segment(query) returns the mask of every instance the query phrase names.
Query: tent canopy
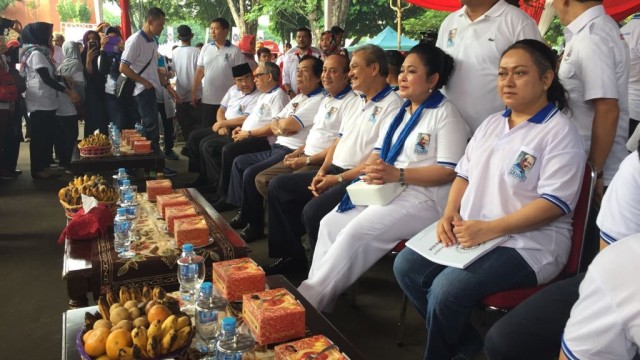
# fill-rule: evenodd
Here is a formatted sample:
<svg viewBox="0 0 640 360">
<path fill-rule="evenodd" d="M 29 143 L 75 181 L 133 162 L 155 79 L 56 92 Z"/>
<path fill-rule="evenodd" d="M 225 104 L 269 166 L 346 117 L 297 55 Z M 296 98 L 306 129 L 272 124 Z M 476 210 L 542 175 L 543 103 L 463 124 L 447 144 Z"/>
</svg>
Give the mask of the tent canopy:
<svg viewBox="0 0 640 360">
<path fill-rule="evenodd" d="M 640 11 L 640 0 L 604 0 L 603 4 L 607 13 L 617 21 L 620 21 L 636 12 Z M 460 8 L 461 4 L 460 0 L 406 0 L 408 3 L 429 9 L 452 12 Z M 546 0 L 531 0 L 527 2 L 534 8 L 539 2 L 543 6 Z M 520 1 L 521 5 L 524 1 Z"/>
<path fill-rule="evenodd" d="M 380 47 L 385 50 L 398 50 L 397 47 L 398 44 L 397 39 L 398 33 L 390 27 L 388 25 L 384 30 L 375 36 L 375 37 L 363 44 L 359 44 L 346 49 L 350 52 L 356 49 L 360 46 L 366 44 L 371 44 L 376 45 Z M 413 40 L 402 35 L 401 36 L 401 51 L 408 51 L 414 46 L 418 44 L 418 41 Z"/>
</svg>

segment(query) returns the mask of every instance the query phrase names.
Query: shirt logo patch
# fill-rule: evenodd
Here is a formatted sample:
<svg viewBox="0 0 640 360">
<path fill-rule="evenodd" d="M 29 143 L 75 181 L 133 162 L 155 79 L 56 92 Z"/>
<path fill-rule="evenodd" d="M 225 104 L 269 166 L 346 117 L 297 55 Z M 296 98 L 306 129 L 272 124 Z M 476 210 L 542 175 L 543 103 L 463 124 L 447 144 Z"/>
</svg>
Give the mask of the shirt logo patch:
<svg viewBox="0 0 640 360">
<path fill-rule="evenodd" d="M 224 57 L 224 61 L 226 64 L 229 60 L 229 56 L 230 57 L 228 53 L 227 54 L 226 53 Z"/>
<path fill-rule="evenodd" d="M 295 114 L 296 111 L 299 105 L 300 104 L 296 102 L 291 104 L 292 108 L 291 114 Z"/>
<path fill-rule="evenodd" d="M 369 122 L 375 123 L 377 120 L 377 115 L 379 115 L 381 111 L 381 107 L 377 106 L 375 106 L 371 115 L 369 119 Z"/>
<path fill-rule="evenodd" d="M 527 180 L 527 176 L 530 171 L 535 165 L 536 161 L 536 157 L 524 151 L 521 151 L 517 158 L 515 163 L 513 163 L 509 171 L 509 175 L 515 177 L 518 181 L 523 182 Z"/>
<path fill-rule="evenodd" d="M 246 106 L 245 108 L 245 105 L 240 105 L 238 109 L 238 113 L 241 114 L 243 114 L 245 110 Z"/>
<path fill-rule="evenodd" d="M 329 120 L 337 111 L 337 108 L 335 107 L 331 107 L 325 114 L 325 120 Z"/>
<path fill-rule="evenodd" d="M 449 31 L 448 36 L 447 43 L 447 47 L 451 47 L 455 46 L 455 43 L 457 35 L 457 28 L 454 28 Z"/>
<path fill-rule="evenodd" d="M 263 103 L 258 110 L 258 115 L 261 117 L 265 115 L 265 114 L 268 110 L 268 105 L 265 103 Z"/>
<path fill-rule="evenodd" d="M 428 153 L 431 135 L 427 133 L 418 133 L 417 139 L 416 143 L 414 147 L 414 153 L 419 154 L 423 155 Z"/>
</svg>

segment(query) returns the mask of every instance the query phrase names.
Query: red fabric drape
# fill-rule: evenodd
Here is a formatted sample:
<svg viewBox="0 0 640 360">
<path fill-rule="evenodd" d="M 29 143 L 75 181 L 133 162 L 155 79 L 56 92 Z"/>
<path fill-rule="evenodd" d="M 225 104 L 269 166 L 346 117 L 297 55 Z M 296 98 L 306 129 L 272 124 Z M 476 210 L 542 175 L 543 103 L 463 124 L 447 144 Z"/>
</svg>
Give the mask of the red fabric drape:
<svg viewBox="0 0 640 360">
<path fill-rule="evenodd" d="M 603 4 L 607 13 L 617 21 L 620 21 L 633 14 L 640 11 L 640 0 L 604 0 Z M 435 10 L 446 11 L 452 12 L 460 8 L 461 4 L 460 0 L 405 0 L 408 2 L 417 6 Z M 528 3 L 532 6 L 522 6 L 521 8 L 535 19 L 538 21 L 544 7 L 544 0 L 533 0 Z"/>
<path fill-rule="evenodd" d="M 131 34 L 131 24 L 129 14 L 129 10 L 130 0 L 119 0 L 119 3 L 121 11 L 121 34 L 123 39 L 127 39 Z"/>
</svg>

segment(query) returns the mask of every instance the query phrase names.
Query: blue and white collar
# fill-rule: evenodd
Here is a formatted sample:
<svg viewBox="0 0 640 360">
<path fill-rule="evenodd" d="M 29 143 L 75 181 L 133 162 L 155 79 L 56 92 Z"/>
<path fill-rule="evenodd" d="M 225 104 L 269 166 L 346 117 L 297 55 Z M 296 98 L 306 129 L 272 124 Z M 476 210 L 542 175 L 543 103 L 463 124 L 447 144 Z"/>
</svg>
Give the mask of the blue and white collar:
<svg viewBox="0 0 640 360">
<path fill-rule="evenodd" d="M 146 41 L 147 42 L 153 42 L 155 41 L 153 37 L 149 38 L 145 32 L 141 29 L 140 31 L 139 29 L 139 32 L 141 35 Z"/>
<path fill-rule="evenodd" d="M 536 124 L 544 124 L 550 119 L 559 111 L 553 103 L 549 103 L 546 105 L 534 115 L 526 121 Z M 507 118 L 511 115 L 512 111 L 511 109 L 507 109 L 502 115 L 503 117 Z"/>
<path fill-rule="evenodd" d="M 347 84 L 347 86 L 332 98 L 339 99 L 341 99 L 345 97 L 346 95 L 352 91 L 350 84 Z M 328 96 L 332 96 L 328 93 L 327 91 Z"/>
<path fill-rule="evenodd" d="M 374 96 L 372 97 L 371 101 L 375 102 L 379 102 L 387 96 L 392 92 L 393 92 L 393 88 L 389 85 L 387 84 L 385 87 Z M 362 98 L 366 100 L 366 93 L 365 95 L 364 93 L 360 95 L 361 97 Z"/>
</svg>

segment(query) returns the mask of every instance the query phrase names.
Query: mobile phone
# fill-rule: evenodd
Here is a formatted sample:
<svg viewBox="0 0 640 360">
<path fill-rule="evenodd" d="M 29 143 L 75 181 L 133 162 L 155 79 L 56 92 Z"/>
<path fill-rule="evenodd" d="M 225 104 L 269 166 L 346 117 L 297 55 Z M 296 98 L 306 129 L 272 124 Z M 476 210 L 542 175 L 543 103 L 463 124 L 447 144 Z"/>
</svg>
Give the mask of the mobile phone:
<svg viewBox="0 0 640 360">
<path fill-rule="evenodd" d="M 107 42 L 105 43 L 104 50 L 107 53 L 118 53 L 120 52 L 118 46 L 118 45 L 121 41 L 120 37 L 116 36 L 109 36 Z"/>
<path fill-rule="evenodd" d="M 97 42 L 92 40 L 91 42 L 90 40 L 88 44 L 90 49 L 94 49 L 98 47 L 98 43 Z"/>
</svg>

